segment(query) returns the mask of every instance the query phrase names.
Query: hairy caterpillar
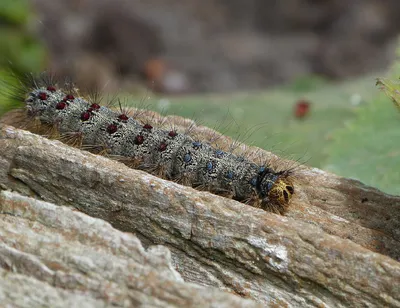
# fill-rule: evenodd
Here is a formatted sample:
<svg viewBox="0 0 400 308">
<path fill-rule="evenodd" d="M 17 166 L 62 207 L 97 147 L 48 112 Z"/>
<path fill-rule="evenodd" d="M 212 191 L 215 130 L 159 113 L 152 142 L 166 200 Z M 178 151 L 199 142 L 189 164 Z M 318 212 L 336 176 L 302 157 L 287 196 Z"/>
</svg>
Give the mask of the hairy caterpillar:
<svg viewBox="0 0 400 308">
<path fill-rule="evenodd" d="M 40 79 L 30 75 L 20 86 L 18 100 L 25 103 L 26 115 L 29 124 L 29 130 L 51 138 L 56 138 L 70 145 L 118 159 L 131 167 L 147 171 L 159 177 L 236 200 L 265 210 L 283 214 L 287 209 L 294 191 L 291 169 L 276 171 L 268 163 L 257 164 L 245 157 L 222 149 L 211 142 L 205 142 L 190 135 L 188 131 L 180 132 L 173 128 L 155 127 L 155 123 L 139 121 L 139 116 L 122 110 L 116 111 L 108 106 L 102 106 L 99 100 L 81 97 L 77 89 L 69 82 L 59 83 L 50 75 L 42 74 Z"/>
</svg>

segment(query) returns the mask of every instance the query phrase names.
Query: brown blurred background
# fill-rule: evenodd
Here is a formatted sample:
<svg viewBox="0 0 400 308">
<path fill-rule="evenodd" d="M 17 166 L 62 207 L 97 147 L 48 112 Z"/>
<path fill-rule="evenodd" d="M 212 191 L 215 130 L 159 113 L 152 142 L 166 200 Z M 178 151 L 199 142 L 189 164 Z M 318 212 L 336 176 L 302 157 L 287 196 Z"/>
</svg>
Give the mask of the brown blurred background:
<svg viewBox="0 0 400 308">
<path fill-rule="evenodd" d="M 177 93 L 257 89 L 290 81 L 303 76 L 318 75 L 334 79 L 341 79 L 383 69 L 393 60 L 397 35 L 400 31 L 400 0 L 162 0 L 31 0 L 36 12 L 34 24 L 50 53 L 50 68 L 57 73 L 70 75 L 84 86 L 107 86 L 110 90 L 130 86 L 134 83 L 143 81 L 156 90 L 168 93 Z"/>
</svg>

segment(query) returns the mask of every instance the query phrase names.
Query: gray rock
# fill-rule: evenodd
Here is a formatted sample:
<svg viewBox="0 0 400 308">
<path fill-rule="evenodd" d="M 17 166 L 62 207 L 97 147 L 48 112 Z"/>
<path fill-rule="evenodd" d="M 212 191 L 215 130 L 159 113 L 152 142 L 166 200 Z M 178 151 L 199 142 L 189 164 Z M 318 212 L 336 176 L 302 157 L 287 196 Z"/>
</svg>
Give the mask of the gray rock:
<svg viewBox="0 0 400 308">
<path fill-rule="evenodd" d="M 87 153 L 9 126 L 3 126 L 0 135 L 0 184 L 3 189 L 10 189 L 59 205 L 64 205 L 109 222 L 118 229 L 135 233 L 145 246 L 160 244 L 170 249 L 174 265 L 185 281 L 220 288 L 268 305 L 347 307 L 351 306 L 400 307 L 400 263 L 394 259 L 399 259 L 400 198 L 388 195 L 355 181 L 341 178 L 323 171 L 304 167 L 299 169 L 296 184 L 296 193 L 287 217 L 265 212 L 228 199 L 163 180 L 106 158 Z M 10 213 L 2 218 L 27 217 L 24 232 L 16 231 L 4 245 L 12 246 L 2 254 L 23 253 L 18 248 L 40 238 L 41 225 L 48 221 L 53 233 L 65 231 L 62 225 L 71 214 L 56 215 L 50 211 L 45 211 L 39 216 L 31 206 L 21 206 L 19 202 L 4 201 L 13 197 L 8 193 L 2 193 L 3 214 Z M 99 271 L 99 259 L 88 253 L 71 254 L 82 258 L 63 257 L 69 254 L 61 249 L 54 252 L 54 260 L 76 266 L 87 281 L 73 280 L 71 288 L 79 282 L 88 289 L 95 284 L 86 273 L 96 276 L 98 282 L 106 278 L 105 263 Z M 94 232 L 82 225 L 82 233 L 95 237 L 117 258 L 125 258 L 127 252 L 121 256 L 106 239 L 113 232 L 109 225 L 98 220 L 93 220 Z M 41 249 L 31 247 L 36 256 L 25 261 L 23 268 L 29 269 L 28 276 L 44 281 L 52 276 L 47 271 L 41 272 L 39 258 Z M 152 289 L 154 298 L 145 300 L 161 301 L 173 305 L 184 305 L 197 298 L 181 296 L 179 300 L 170 302 L 159 294 L 169 284 L 159 284 Z M 176 276 L 166 262 L 155 261 L 163 264 L 159 274 L 176 280 Z M 124 274 L 139 275 L 138 267 L 111 277 L 124 281 Z M 147 252 L 159 260 L 164 251 L 158 249 Z M 220 293 L 209 293 L 209 300 L 217 303 Z M 197 133 L 210 133 L 208 128 L 196 127 Z M 135 284 L 138 293 L 146 290 L 145 278 L 143 288 Z M 77 242 L 71 249 L 83 249 L 82 244 Z M 180 292 L 185 284 L 176 281 Z M 10 260 L 21 258 L 14 254 Z M 68 211 L 63 208 L 57 209 L 53 211 Z M 17 226 L 11 222 L 9 229 Z"/>
<path fill-rule="evenodd" d="M 99 219 L 93 218 L 72 209 L 41 201 L 3 190 L 0 194 L 0 300 L 4 308 L 8 305 L 15 307 L 110 307 L 214 307 L 257 307 L 256 303 L 212 288 L 200 287 L 184 281 L 171 264 L 171 252 L 164 246 L 154 246 L 145 250 L 135 235 L 116 230 L 108 223 Z"/>
</svg>

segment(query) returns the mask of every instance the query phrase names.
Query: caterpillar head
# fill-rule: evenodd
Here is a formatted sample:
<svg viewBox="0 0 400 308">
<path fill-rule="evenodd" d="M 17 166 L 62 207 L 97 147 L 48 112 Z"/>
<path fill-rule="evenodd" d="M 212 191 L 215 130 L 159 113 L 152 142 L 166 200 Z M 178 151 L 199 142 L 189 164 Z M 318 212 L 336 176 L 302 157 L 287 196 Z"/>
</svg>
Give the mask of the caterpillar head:
<svg viewBox="0 0 400 308">
<path fill-rule="evenodd" d="M 261 207 L 267 209 L 274 209 L 279 212 L 283 213 L 287 207 L 294 193 L 294 188 L 293 184 L 288 175 L 284 172 L 279 172 L 277 173 L 268 168 L 262 171 L 264 172 L 260 172 L 259 179 L 259 194 L 262 199 Z"/>
<path fill-rule="evenodd" d="M 294 189 L 292 183 L 287 179 L 283 178 L 279 178 L 274 184 L 268 194 L 268 199 L 273 202 L 277 203 L 281 205 L 287 205 L 290 201 L 294 193 Z"/>
</svg>

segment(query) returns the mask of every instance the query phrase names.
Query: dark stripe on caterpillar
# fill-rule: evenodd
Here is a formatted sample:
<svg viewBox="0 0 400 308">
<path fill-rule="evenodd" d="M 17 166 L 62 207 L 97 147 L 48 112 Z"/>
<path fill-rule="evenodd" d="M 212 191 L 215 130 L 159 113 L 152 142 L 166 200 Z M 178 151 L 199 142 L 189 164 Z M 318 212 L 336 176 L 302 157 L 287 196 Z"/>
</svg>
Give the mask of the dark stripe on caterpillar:
<svg viewBox="0 0 400 308">
<path fill-rule="evenodd" d="M 28 83 L 23 83 L 20 91 L 21 99 L 25 102 L 27 115 L 36 128 L 30 130 L 52 138 L 56 138 L 68 144 L 99 154 L 103 154 L 120 160 L 131 167 L 143 170 L 165 179 L 234 199 L 247 204 L 266 210 L 283 214 L 287 209 L 294 191 L 292 170 L 275 171 L 270 165 L 259 165 L 243 156 L 218 148 L 210 143 L 198 140 L 186 133 L 155 127 L 150 123 L 142 123 L 122 110 L 118 112 L 99 103 L 82 98 L 70 83 L 63 83 L 59 89 L 56 79 L 46 76 L 40 79 L 30 78 Z"/>
</svg>

